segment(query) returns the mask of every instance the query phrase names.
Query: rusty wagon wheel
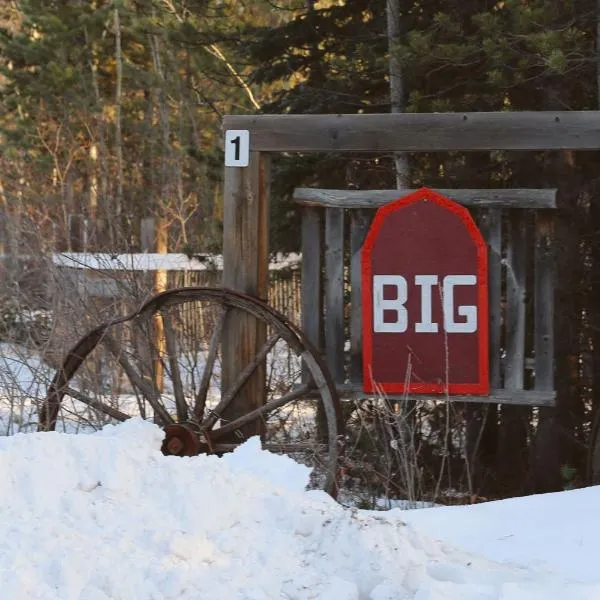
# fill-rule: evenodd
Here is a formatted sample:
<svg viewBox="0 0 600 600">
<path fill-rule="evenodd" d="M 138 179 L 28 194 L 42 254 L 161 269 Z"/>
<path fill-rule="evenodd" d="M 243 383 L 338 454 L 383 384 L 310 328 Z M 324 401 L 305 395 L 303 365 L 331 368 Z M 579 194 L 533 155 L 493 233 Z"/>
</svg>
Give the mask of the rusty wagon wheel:
<svg viewBox="0 0 600 600">
<path fill-rule="evenodd" d="M 153 297 L 134 313 L 96 327 L 81 339 L 67 355 L 52 382 L 39 414 L 39 430 L 46 431 L 61 428 L 68 431 L 83 423 L 93 427 L 138 416 L 151 420 L 166 430 L 162 449 L 165 454 L 189 456 L 201 453 L 222 453 L 232 450 L 253 435 L 260 434 L 264 449 L 287 454 L 313 468 L 312 484 L 334 494 L 336 486 L 336 469 L 343 424 L 335 387 L 320 356 L 298 329 L 281 314 L 257 299 L 225 289 L 197 287 L 171 290 Z M 245 346 L 253 349 L 253 356 L 246 365 L 233 366 L 223 360 L 222 340 L 234 330 L 230 325 L 241 320 Z"/>
</svg>

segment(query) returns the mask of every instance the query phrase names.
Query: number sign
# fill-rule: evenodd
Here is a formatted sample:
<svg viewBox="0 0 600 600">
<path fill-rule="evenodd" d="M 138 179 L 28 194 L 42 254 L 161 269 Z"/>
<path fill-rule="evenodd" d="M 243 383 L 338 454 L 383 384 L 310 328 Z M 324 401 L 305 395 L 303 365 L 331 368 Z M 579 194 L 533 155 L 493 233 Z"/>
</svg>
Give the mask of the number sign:
<svg viewBox="0 0 600 600">
<path fill-rule="evenodd" d="M 487 248 L 479 230 L 465 208 L 431 190 L 424 188 L 380 208 L 377 213 L 362 250 L 363 340 L 363 377 L 365 392 L 380 391 L 393 393 L 468 394 L 489 394 L 488 355 L 488 321 Z"/>
<path fill-rule="evenodd" d="M 225 137 L 225 166 L 232 167 L 247 167 L 249 163 L 249 151 L 250 147 L 249 140 L 249 130 L 227 130 Z"/>
</svg>

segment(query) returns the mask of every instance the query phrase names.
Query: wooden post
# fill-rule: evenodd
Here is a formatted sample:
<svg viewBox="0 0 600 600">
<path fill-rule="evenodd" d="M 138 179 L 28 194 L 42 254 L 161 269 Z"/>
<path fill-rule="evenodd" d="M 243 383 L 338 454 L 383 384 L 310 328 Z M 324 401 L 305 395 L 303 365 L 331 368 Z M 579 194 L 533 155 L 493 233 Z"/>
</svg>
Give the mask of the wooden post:
<svg viewBox="0 0 600 600">
<path fill-rule="evenodd" d="M 150 341 L 152 358 L 144 356 L 144 361 L 148 360 L 152 365 L 152 378 L 157 390 L 162 393 L 164 385 L 164 367 L 161 359 L 165 354 L 166 342 L 164 332 L 164 324 L 160 314 L 156 312 L 151 325 L 152 331 L 148 338 Z M 168 250 L 168 230 L 164 222 L 153 217 L 146 217 L 141 220 L 140 227 L 140 243 L 142 252 L 149 253 L 155 252 L 166 254 Z M 151 286 L 153 295 L 167 290 L 167 270 L 155 270 L 152 274 L 152 280 L 148 281 L 144 277 L 144 285 Z"/>
<path fill-rule="evenodd" d="M 69 234 L 68 247 L 69 251 L 74 252 L 80 252 L 85 251 L 85 223 L 83 215 L 79 214 L 70 214 L 68 222 L 68 236 Z"/>
<path fill-rule="evenodd" d="M 224 287 L 263 299 L 267 299 L 268 287 L 268 224 L 270 165 L 267 155 L 251 152 L 248 167 L 225 167 L 224 180 L 224 221 L 223 254 L 224 264 L 223 281 Z M 242 369 L 252 361 L 266 340 L 266 332 L 264 326 L 259 325 L 253 317 L 232 311 L 226 320 L 222 344 L 222 393 L 226 392 Z M 231 419 L 265 403 L 265 370 L 258 369 L 242 388 L 225 412 L 224 418 Z M 253 423 L 243 432 L 246 436 L 260 433 L 259 423 Z"/>
</svg>

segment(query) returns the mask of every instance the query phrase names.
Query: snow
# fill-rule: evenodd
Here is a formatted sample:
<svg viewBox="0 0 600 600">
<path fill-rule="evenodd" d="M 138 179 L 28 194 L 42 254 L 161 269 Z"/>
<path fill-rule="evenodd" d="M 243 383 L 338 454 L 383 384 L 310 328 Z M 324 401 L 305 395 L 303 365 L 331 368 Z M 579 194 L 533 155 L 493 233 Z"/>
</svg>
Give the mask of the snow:
<svg viewBox="0 0 600 600">
<path fill-rule="evenodd" d="M 163 433 L 153 425 L 137 418 L 86 436 L 57 433 L 17 434 L 0 440 L 0 597 L 9 600 L 126 600 L 223 598 L 227 599 L 416 600 L 548 600 L 595 599 L 600 597 L 600 574 L 592 563 L 598 533 L 592 510 L 600 501 L 599 488 L 460 508 L 434 508 L 412 511 L 368 512 L 344 508 L 320 491 L 304 491 L 310 470 L 288 458 L 264 452 L 255 438 L 225 457 L 201 456 L 190 458 L 164 457 L 159 450 Z"/>
<path fill-rule="evenodd" d="M 562 576 L 588 582 L 599 582 L 600 578 L 597 568 L 598 551 L 600 546 L 600 521 L 598 517 L 598 503 L 600 499 L 600 487 L 591 487 L 567 492 L 532 496 L 474 505 L 437 508 L 433 510 L 416 510 L 407 512 L 393 511 L 406 521 L 433 537 L 453 543 L 470 552 L 480 554 L 495 561 L 523 566 L 536 564 Z"/>
<path fill-rule="evenodd" d="M 200 254 L 192 257 L 179 253 L 137 253 L 121 254 L 76 252 L 54 253 L 52 259 L 54 265 L 61 267 L 107 271 L 125 270 L 134 271 L 166 270 L 175 271 L 203 271 L 208 270 L 221 271 L 223 267 L 223 260 L 221 255 Z M 301 261 L 301 255 L 293 254 L 277 254 L 269 265 L 269 270 L 278 270 L 290 268 L 299 268 Z"/>
</svg>

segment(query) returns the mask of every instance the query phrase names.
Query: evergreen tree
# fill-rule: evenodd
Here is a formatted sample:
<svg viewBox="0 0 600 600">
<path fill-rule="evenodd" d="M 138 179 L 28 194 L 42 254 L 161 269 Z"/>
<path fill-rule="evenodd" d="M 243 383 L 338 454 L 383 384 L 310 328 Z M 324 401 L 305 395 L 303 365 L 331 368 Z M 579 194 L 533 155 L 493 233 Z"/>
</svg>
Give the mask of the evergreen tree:
<svg viewBox="0 0 600 600">
<path fill-rule="evenodd" d="M 255 109 L 256 99 L 243 77 L 243 65 L 234 64 L 227 45 L 243 22 L 267 15 L 266 4 L 251 11 L 240 11 L 239 3 L 202 0 L 140 3 L 132 0 L 82 2 L 71 0 L 23 0 L 20 4 L 19 28 L 4 28 L 0 35 L 0 54 L 2 58 L 3 157 L 20 166 L 3 186 L 16 197 L 27 198 L 28 205 L 65 229 L 64 214 L 85 211 L 100 226 L 95 241 L 120 246 L 136 243 L 139 217 L 155 215 L 169 226 L 172 247 L 196 252 L 220 247 L 220 234 L 221 116 L 228 112 Z"/>
</svg>

